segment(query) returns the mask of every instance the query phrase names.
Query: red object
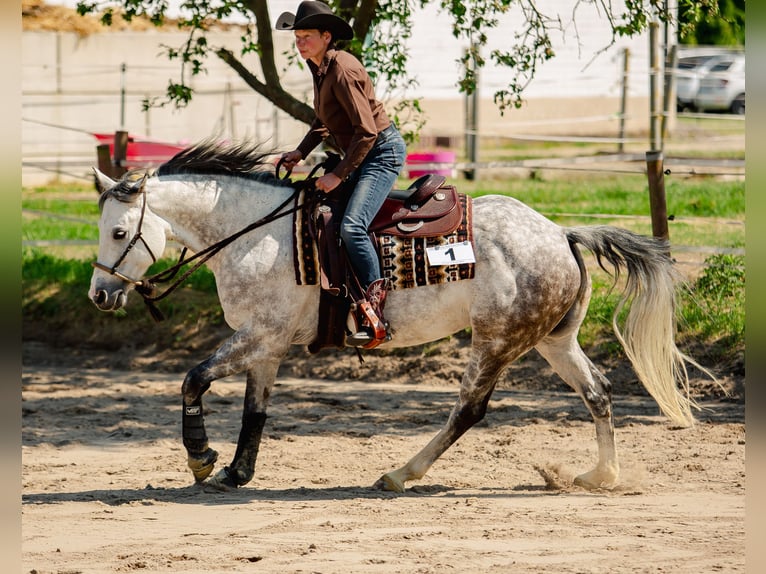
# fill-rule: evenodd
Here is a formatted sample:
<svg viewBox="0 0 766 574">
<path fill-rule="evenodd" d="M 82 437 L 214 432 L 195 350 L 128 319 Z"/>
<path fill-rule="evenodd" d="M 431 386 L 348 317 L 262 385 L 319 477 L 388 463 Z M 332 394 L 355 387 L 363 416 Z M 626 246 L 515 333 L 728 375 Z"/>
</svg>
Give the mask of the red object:
<svg viewBox="0 0 766 574">
<path fill-rule="evenodd" d="M 148 164 L 159 164 L 168 160 L 176 154 L 186 148 L 186 146 L 141 139 L 129 135 L 126 153 L 126 162 L 132 167 L 137 167 L 144 166 Z M 110 157 L 114 157 L 114 133 L 109 134 L 95 133 L 92 135 L 102 144 L 109 144 Z"/>
<path fill-rule="evenodd" d="M 416 178 L 426 174 L 437 174 L 447 177 L 451 176 L 456 157 L 455 151 L 438 151 L 434 152 L 411 153 L 407 155 L 406 162 L 410 178 Z M 430 166 L 427 164 L 450 164 L 437 167 Z M 417 169 L 418 164 L 423 164 L 423 168 Z"/>
</svg>

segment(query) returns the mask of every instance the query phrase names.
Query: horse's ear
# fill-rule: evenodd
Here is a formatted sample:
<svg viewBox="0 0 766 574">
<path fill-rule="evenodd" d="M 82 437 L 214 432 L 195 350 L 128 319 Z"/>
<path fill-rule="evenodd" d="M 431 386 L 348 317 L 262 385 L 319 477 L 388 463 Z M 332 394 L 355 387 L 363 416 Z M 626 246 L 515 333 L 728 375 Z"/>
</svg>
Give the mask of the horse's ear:
<svg viewBox="0 0 766 574">
<path fill-rule="evenodd" d="M 141 178 L 141 179 L 132 184 L 130 190 L 131 193 L 139 193 L 142 191 L 148 177 L 147 172 Z"/>
<path fill-rule="evenodd" d="M 95 181 L 98 192 L 101 194 L 115 186 L 118 183 L 103 173 L 97 168 L 94 167 Z"/>
</svg>

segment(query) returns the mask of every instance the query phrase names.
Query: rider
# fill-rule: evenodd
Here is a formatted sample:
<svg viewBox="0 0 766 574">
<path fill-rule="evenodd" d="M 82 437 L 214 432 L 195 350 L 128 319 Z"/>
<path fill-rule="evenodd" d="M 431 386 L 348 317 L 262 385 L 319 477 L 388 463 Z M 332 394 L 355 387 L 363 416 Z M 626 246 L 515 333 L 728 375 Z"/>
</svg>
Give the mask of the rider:
<svg viewBox="0 0 766 574">
<path fill-rule="evenodd" d="M 388 117 L 381 102 L 376 99 L 372 81 L 363 65 L 351 54 L 335 47 L 335 40 L 351 40 L 354 32 L 346 21 L 334 14 L 326 3 L 316 0 L 307 0 L 300 3 L 295 15 L 286 11 L 277 19 L 276 30 L 293 30 L 298 51 L 307 62 L 313 78 L 315 118 L 308 132 L 296 149 L 282 155 L 283 165 L 289 170 L 307 156 L 324 139 L 331 135 L 345 155 L 334 169 L 318 178 L 314 184 L 318 190 L 328 194 L 347 178 L 353 187 L 340 227 L 340 234 L 350 261 L 364 290 L 366 299 L 381 322 L 387 283 L 382 277 L 377 253 L 368 235 L 368 228 L 395 182 L 404 164 L 406 145 L 396 126 Z M 348 344 L 362 346 L 376 340 L 372 326 L 362 324 L 362 328 L 346 340 Z M 391 339 L 387 324 L 385 338 Z"/>
</svg>

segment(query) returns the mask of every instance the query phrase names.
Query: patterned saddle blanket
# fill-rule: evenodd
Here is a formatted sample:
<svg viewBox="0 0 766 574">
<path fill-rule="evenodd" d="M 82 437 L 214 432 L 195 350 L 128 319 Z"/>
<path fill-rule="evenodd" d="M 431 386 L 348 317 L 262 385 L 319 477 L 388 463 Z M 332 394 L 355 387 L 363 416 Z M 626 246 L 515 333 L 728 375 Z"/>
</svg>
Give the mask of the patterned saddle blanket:
<svg viewBox="0 0 766 574">
<path fill-rule="evenodd" d="M 472 198 L 464 194 L 456 194 L 460 215 L 454 230 L 446 234 L 419 236 L 396 235 L 389 233 L 370 233 L 379 255 L 383 277 L 389 279 L 391 290 L 411 288 L 474 278 L 474 262 L 460 262 L 460 258 L 450 257 L 450 247 L 473 246 L 472 219 Z M 304 191 L 296 200 L 298 205 L 303 204 L 303 208 L 294 212 L 294 261 L 296 283 L 300 285 L 315 285 L 320 283 L 321 269 L 319 247 L 314 238 L 314 214 L 310 212 L 311 206 L 304 201 Z M 428 255 L 440 252 L 447 255 L 437 259 L 441 263 L 435 264 L 435 257 Z M 326 271 L 329 275 L 333 275 L 331 271 Z"/>
</svg>

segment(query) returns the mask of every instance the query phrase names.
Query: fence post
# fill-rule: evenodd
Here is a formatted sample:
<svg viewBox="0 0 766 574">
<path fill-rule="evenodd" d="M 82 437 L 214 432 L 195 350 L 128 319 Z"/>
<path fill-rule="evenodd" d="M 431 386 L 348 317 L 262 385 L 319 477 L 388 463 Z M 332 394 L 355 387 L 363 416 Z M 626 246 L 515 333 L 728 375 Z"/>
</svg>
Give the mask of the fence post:
<svg viewBox="0 0 766 574">
<path fill-rule="evenodd" d="M 676 67 L 678 62 L 677 45 L 674 44 L 670 49 L 667 55 L 665 65 L 664 91 L 663 102 L 663 112 L 661 124 L 660 136 L 664 148 L 664 142 L 667 136 L 668 132 L 675 128 L 676 108 L 676 98 L 675 75 Z"/>
<path fill-rule="evenodd" d="M 97 146 L 97 163 L 99 171 L 110 177 L 113 177 L 113 167 L 109 150 L 110 146 L 107 144 L 101 144 Z"/>
<path fill-rule="evenodd" d="M 658 30 L 659 24 L 656 20 L 649 22 L 649 49 L 650 69 L 649 73 L 650 87 L 649 91 L 650 115 L 650 150 L 658 150 L 662 149 L 662 144 L 660 128 L 660 107 L 659 84 L 660 67 L 659 62 Z"/>
<path fill-rule="evenodd" d="M 471 66 L 471 71 L 473 75 L 474 85 L 472 93 L 466 94 L 465 101 L 465 136 L 466 154 L 471 167 L 464 170 L 464 177 L 469 181 L 477 179 L 478 175 L 478 169 L 475 164 L 478 162 L 478 157 L 479 135 L 478 131 L 479 125 L 478 117 L 479 101 L 479 73 L 476 61 L 478 49 L 478 45 L 472 44 L 469 54 L 470 58 L 466 65 Z"/>
<path fill-rule="evenodd" d="M 122 176 L 127 170 L 126 163 L 128 139 L 128 132 L 120 130 L 115 132 L 114 141 L 113 173 L 114 177 Z"/>
<path fill-rule="evenodd" d="M 621 98 L 619 124 L 619 135 L 618 152 L 623 154 L 624 148 L 625 128 L 626 121 L 628 85 L 629 73 L 629 66 L 630 50 L 627 48 L 623 48 L 623 67 L 621 87 Z"/>
<path fill-rule="evenodd" d="M 656 150 L 646 152 L 647 171 L 649 187 L 649 196 L 653 236 L 669 241 L 668 220 L 664 179 L 663 152 Z"/>
<path fill-rule="evenodd" d="M 123 62 L 121 65 L 121 86 L 120 91 L 121 95 L 120 120 L 120 128 L 123 129 L 125 128 L 125 120 L 126 98 L 126 63 Z"/>
</svg>

